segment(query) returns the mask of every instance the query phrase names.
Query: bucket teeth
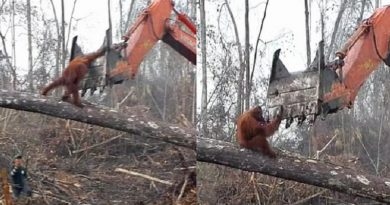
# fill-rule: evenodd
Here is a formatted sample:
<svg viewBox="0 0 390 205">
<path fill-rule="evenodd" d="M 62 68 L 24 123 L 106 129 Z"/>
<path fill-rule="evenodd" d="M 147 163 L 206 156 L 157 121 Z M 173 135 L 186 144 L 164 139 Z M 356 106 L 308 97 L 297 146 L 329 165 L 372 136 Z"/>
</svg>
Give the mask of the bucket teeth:
<svg viewBox="0 0 390 205">
<path fill-rule="evenodd" d="M 290 76 L 291 75 L 283 63 L 279 58 L 280 53 L 281 49 L 279 49 L 275 51 L 273 58 L 271 71 L 270 82 L 276 79 L 285 78 Z"/>
</svg>

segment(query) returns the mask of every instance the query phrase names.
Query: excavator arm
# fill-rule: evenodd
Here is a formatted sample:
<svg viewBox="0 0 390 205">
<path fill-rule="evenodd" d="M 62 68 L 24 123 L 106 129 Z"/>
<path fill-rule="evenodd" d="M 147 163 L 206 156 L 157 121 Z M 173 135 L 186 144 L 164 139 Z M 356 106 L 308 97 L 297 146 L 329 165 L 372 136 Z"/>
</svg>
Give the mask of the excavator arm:
<svg viewBox="0 0 390 205">
<path fill-rule="evenodd" d="M 316 56 L 309 68 L 302 72 L 290 73 L 279 58 L 280 49 L 275 52 L 271 72 L 267 97 L 267 104 L 270 111 L 277 110 L 279 106 L 283 106 L 286 111 L 282 117 L 287 120 L 286 126 L 288 127 L 296 118 L 299 124 L 308 119 L 311 124 L 316 120 L 316 117 L 320 115 L 325 118 L 327 114 L 336 112 L 346 107 L 352 107 L 359 90 L 372 72 L 377 69 L 381 62 L 385 62 L 386 65 L 390 66 L 390 57 L 389 53 L 390 37 L 390 6 L 386 6 L 375 10 L 372 16 L 362 22 L 358 28 L 345 44 L 340 51 L 336 52 L 337 60 L 326 64 L 324 57 L 324 45 L 321 41 Z"/>
<path fill-rule="evenodd" d="M 127 43 L 124 53 L 127 62 L 127 66 L 117 66 L 110 74 L 110 81 L 114 83 L 119 83 L 130 78 L 134 78 L 138 71 L 139 66 L 147 54 L 159 40 L 161 40 L 171 46 L 175 50 L 182 55 L 192 63 L 196 65 L 196 28 L 192 22 L 185 15 L 180 13 L 175 10 L 172 0 L 154 0 L 149 7 L 145 9 L 141 15 L 136 20 L 132 27 L 131 27 L 123 38 Z M 188 32 L 180 27 L 180 22 L 190 31 Z M 171 20 L 173 13 L 176 13 L 176 19 Z"/>
<path fill-rule="evenodd" d="M 82 82 L 80 87 L 82 96 L 90 89 L 91 96 L 97 90 L 103 91 L 105 86 L 120 83 L 129 78 L 134 78 L 138 71 L 139 66 L 147 54 L 160 39 L 170 46 L 193 64 L 196 65 L 196 27 L 186 15 L 177 11 L 175 8 L 172 0 L 154 0 L 137 18 L 135 22 L 123 37 L 123 42 L 115 44 L 112 43 L 112 34 L 111 27 L 107 30 L 102 47 L 108 47 L 106 55 L 96 60 L 90 65 L 88 74 Z M 77 43 L 77 35 L 73 39 L 70 60 L 83 53 L 80 47 Z"/>
<path fill-rule="evenodd" d="M 390 42 L 390 6 L 377 9 L 371 17 L 363 21 L 357 30 L 347 42 L 340 51 L 335 54 L 342 60 L 344 65 L 338 67 L 339 82 L 334 82 L 332 87 L 340 87 L 340 90 L 332 90 L 324 95 L 324 102 L 328 102 L 340 98 L 342 103 L 337 107 L 341 109 L 347 106 L 352 106 L 360 88 L 372 72 L 378 68 L 380 63 L 383 62 L 388 66 L 390 66 L 389 44 Z"/>
</svg>

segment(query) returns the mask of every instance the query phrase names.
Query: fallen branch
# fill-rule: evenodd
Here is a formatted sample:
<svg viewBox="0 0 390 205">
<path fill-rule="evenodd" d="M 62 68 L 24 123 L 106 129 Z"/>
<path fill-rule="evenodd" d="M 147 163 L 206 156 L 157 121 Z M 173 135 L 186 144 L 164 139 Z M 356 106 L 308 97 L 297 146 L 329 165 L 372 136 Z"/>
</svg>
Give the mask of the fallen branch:
<svg viewBox="0 0 390 205">
<path fill-rule="evenodd" d="M 63 199 L 56 197 L 58 196 L 53 195 L 40 193 L 38 192 L 34 192 L 34 194 L 35 194 L 42 197 L 43 198 L 45 198 L 46 197 L 62 203 L 64 204 L 68 204 L 71 205 L 72 203 Z M 45 203 L 50 204 L 50 203 L 45 200 L 44 199 Z"/>
<path fill-rule="evenodd" d="M 125 115 L 115 110 L 105 107 L 93 105 L 87 105 L 81 109 L 68 103 L 59 101 L 34 94 L 17 92 L 12 92 L 5 90 L 0 90 L 0 107 L 39 113 L 61 118 L 68 119 L 118 130 L 130 133 L 137 136 L 151 138 L 195 150 L 196 148 L 195 140 L 197 133 L 195 129 L 182 128 L 176 125 L 151 120 L 139 115 Z"/>
<path fill-rule="evenodd" d="M 316 152 L 316 156 L 315 159 L 319 159 L 319 155 L 326 150 L 329 146 L 339 134 L 337 132 L 331 139 L 321 150 L 317 150 Z"/>
<path fill-rule="evenodd" d="M 123 173 L 135 176 L 138 176 L 149 180 L 157 182 L 168 185 L 173 185 L 173 183 L 165 180 L 163 180 L 153 177 L 147 175 L 132 171 L 126 170 L 121 168 L 117 168 L 116 167 L 115 172 L 118 172 Z"/>
<path fill-rule="evenodd" d="M 308 201 L 321 195 L 327 191 L 325 190 L 323 190 L 317 193 L 307 197 L 291 204 L 289 205 L 294 205 L 307 204 Z"/>
<path fill-rule="evenodd" d="M 179 195 L 176 201 L 178 205 L 183 195 L 188 182 L 188 178 L 186 175 L 185 180 L 183 184 Z"/>
<path fill-rule="evenodd" d="M 306 158 L 279 153 L 278 159 L 272 159 L 264 156 L 260 153 L 244 149 L 240 149 L 237 145 L 231 143 L 199 137 L 197 139 L 197 160 L 210 163 L 218 164 L 252 172 L 256 172 L 276 177 L 295 181 L 358 196 L 375 200 L 381 202 L 390 203 L 390 179 L 384 178 L 357 172 L 351 169 L 327 163 Z"/>
<path fill-rule="evenodd" d="M 97 144 L 84 148 L 77 150 L 71 152 L 74 154 L 75 154 L 89 150 L 103 145 L 108 143 L 114 140 L 122 137 L 124 135 L 122 134 L 119 135 L 109 139 Z"/>
</svg>

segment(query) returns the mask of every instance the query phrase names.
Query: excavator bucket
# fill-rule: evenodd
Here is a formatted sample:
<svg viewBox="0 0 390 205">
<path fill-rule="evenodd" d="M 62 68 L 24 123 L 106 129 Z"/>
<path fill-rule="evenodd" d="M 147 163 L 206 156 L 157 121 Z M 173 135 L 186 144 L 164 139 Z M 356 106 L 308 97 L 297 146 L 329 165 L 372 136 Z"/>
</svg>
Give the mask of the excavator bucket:
<svg viewBox="0 0 390 205">
<path fill-rule="evenodd" d="M 108 76 L 111 70 L 115 68 L 116 63 L 122 58 L 120 52 L 111 48 L 112 43 L 109 28 L 106 32 L 106 36 L 102 45 L 107 47 L 108 49 L 105 56 L 99 58 L 91 63 L 87 74 L 83 81 L 80 84 L 80 88 L 82 91 L 80 96 L 84 96 L 89 89 L 91 96 L 97 90 L 99 90 L 101 94 L 107 85 L 111 85 L 109 82 Z M 71 55 L 70 60 L 72 60 L 76 57 L 84 54 L 81 49 L 77 42 L 77 36 L 75 36 L 72 41 Z"/>
<path fill-rule="evenodd" d="M 320 103 L 321 93 L 322 76 L 325 68 L 323 51 L 324 43 L 321 41 L 315 58 L 309 67 L 305 71 L 301 72 L 290 73 L 279 58 L 280 50 L 279 48 L 274 54 L 267 96 L 267 105 L 270 113 L 275 113 L 282 105 L 284 109 L 283 119 L 286 119 L 286 127 L 290 126 L 294 119 L 298 119 L 298 124 L 300 124 L 307 119 L 311 122 L 315 121 L 316 117 L 320 112 L 321 107 Z"/>
</svg>

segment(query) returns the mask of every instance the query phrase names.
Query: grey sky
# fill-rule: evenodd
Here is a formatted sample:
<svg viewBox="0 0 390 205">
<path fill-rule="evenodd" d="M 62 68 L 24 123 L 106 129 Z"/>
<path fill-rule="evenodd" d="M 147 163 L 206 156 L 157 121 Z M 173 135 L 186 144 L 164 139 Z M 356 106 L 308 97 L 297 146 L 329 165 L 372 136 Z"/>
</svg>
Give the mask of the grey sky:
<svg viewBox="0 0 390 205">
<path fill-rule="evenodd" d="M 78 35 L 78 41 L 87 53 L 99 48 L 102 43 L 105 33 L 105 31 L 108 27 L 108 5 L 107 0 L 78 0 L 74 14 L 72 23 L 72 27 L 68 48 L 71 46 L 71 39 L 74 35 Z M 19 74 L 26 74 L 28 64 L 27 41 L 27 32 L 23 25 L 16 28 L 16 55 L 18 71 Z M 38 7 L 42 5 L 46 18 L 50 19 L 55 18 L 49 0 L 43 0 L 41 1 L 32 1 L 31 4 Z M 118 8 L 119 10 L 118 1 L 111 0 L 112 17 L 113 25 L 113 30 L 116 31 L 118 26 L 116 22 L 119 22 Z M 73 5 L 73 1 L 65 1 L 65 18 L 68 23 L 69 21 Z M 53 0 L 56 8 L 57 18 L 61 19 L 61 0 Z M 11 33 L 10 30 L 7 34 L 8 51 L 11 55 Z M 123 7 L 127 9 L 130 4 L 128 0 L 123 2 Z M 114 35 L 114 42 L 116 42 L 120 39 Z M 37 51 L 33 49 L 33 56 L 36 57 Z M 66 37 L 68 31 L 66 27 Z M 2 27 L 0 28 L 4 29 L 6 28 Z"/>
<path fill-rule="evenodd" d="M 283 33 L 291 37 L 288 41 L 277 41 L 271 46 L 267 46 L 266 53 L 263 60 L 268 64 L 271 63 L 273 52 L 278 48 L 282 48 L 281 58 L 291 72 L 305 69 L 306 59 L 306 44 L 304 14 L 304 0 L 270 0 L 266 18 L 261 38 L 262 40 L 267 41 L 276 39 Z M 254 47 L 258 33 L 265 6 L 265 0 L 251 0 L 250 3 L 250 42 Z M 320 19 L 318 1 L 311 1 L 311 39 L 312 57 L 317 49 L 317 45 L 321 37 L 318 28 L 318 23 Z M 230 0 L 231 7 L 237 23 L 241 42 L 244 43 L 245 34 L 244 19 L 245 5 L 243 0 Z M 207 24 L 217 26 L 217 22 L 218 15 L 217 13 L 218 3 L 223 2 L 219 0 L 206 0 L 206 18 Z M 198 64 L 198 96 L 201 96 L 201 73 L 200 64 Z M 224 35 L 225 38 L 234 39 L 233 29 L 229 29 Z M 210 78 L 209 73 L 208 85 L 208 91 L 211 92 L 213 88 L 213 83 Z M 390 4 L 390 0 L 382 0 L 380 5 L 385 5 Z M 330 19 L 335 18 L 337 14 L 328 13 Z M 213 55 L 216 51 L 209 50 L 207 56 Z M 201 99 L 198 97 L 198 105 L 200 106 Z M 256 69 L 259 69 L 259 58 Z M 253 53 L 252 51 L 251 64 L 253 61 Z M 226 11 L 223 15 L 227 15 Z M 229 23 L 231 22 L 229 18 Z"/>
</svg>

